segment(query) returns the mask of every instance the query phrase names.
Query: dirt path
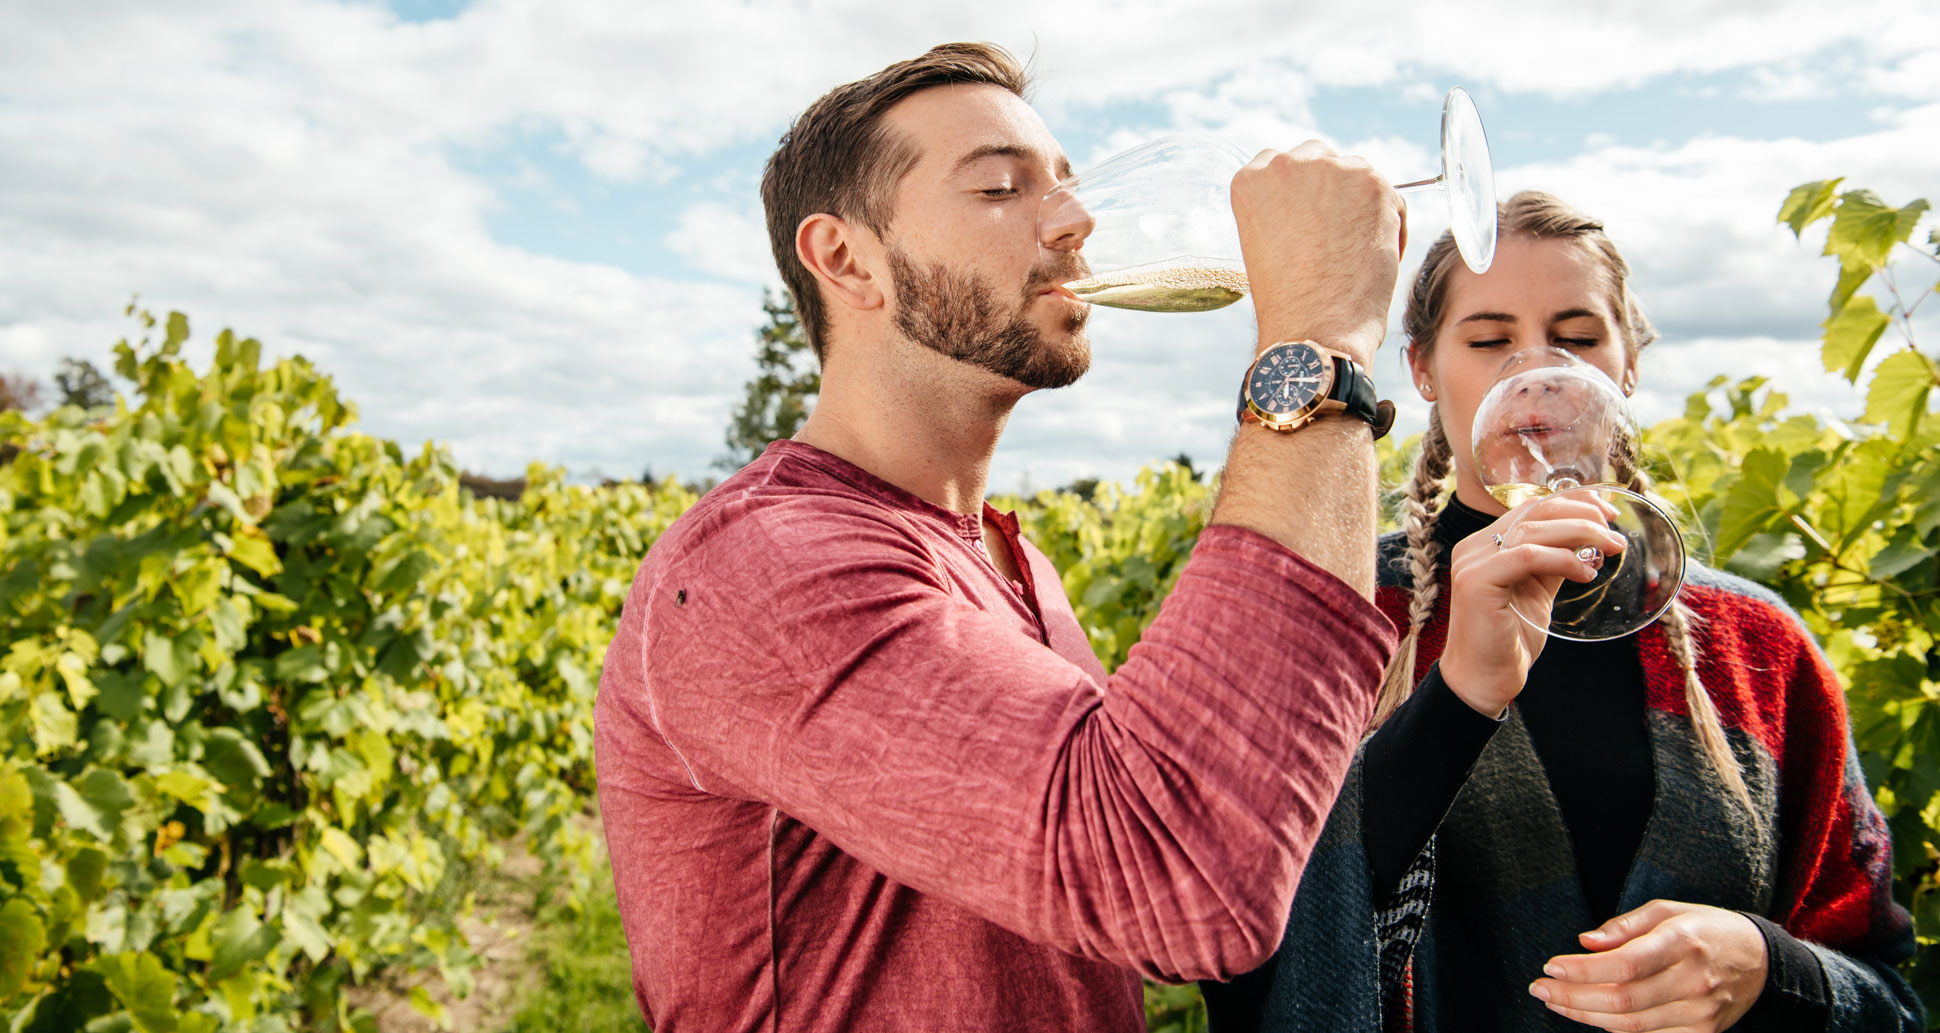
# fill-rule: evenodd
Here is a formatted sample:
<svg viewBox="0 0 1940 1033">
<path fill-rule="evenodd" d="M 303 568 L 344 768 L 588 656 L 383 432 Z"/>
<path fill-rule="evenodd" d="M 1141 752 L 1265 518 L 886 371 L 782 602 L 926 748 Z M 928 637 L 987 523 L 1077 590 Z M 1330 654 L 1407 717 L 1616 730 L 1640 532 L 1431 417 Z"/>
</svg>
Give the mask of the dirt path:
<svg viewBox="0 0 1940 1033">
<path fill-rule="evenodd" d="M 530 958 L 527 946 L 539 911 L 548 901 L 540 880 L 544 864 L 527 851 L 522 837 L 507 844 L 504 864 L 477 869 L 472 913 L 458 922 L 478 960 L 473 972 L 474 987 L 463 999 L 457 998 L 436 969 L 375 979 L 347 990 L 350 1005 L 374 1015 L 379 1033 L 440 1033 L 444 1031 L 487 1033 L 507 1027 L 520 1001 L 542 981 L 542 961 Z M 413 1006 L 412 993 L 417 988 L 448 1012 L 443 1026 Z M 598 819 L 585 817 L 583 829 L 598 837 Z M 603 842 L 596 842 L 596 849 L 604 851 Z"/>
</svg>

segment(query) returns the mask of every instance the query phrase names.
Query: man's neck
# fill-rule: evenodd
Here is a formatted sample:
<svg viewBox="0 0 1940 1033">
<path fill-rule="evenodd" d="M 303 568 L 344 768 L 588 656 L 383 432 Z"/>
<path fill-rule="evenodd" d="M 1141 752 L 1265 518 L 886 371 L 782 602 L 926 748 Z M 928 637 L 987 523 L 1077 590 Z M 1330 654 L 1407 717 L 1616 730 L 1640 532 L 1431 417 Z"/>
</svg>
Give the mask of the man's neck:
<svg viewBox="0 0 1940 1033">
<path fill-rule="evenodd" d="M 854 359 L 826 370 L 814 411 L 793 439 L 841 457 L 878 477 L 940 507 L 973 516 L 981 516 L 990 462 L 999 438 L 1020 393 L 1005 391 L 997 378 L 926 351 L 898 362 L 865 363 Z"/>
</svg>

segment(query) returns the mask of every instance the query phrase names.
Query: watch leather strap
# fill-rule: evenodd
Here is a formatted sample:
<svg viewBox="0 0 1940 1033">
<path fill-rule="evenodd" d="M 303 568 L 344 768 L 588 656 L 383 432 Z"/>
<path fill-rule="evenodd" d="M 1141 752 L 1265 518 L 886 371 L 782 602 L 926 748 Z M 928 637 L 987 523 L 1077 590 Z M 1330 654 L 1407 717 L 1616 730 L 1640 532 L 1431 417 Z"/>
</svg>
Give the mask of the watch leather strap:
<svg viewBox="0 0 1940 1033">
<path fill-rule="evenodd" d="M 1329 396 L 1345 404 L 1347 413 L 1368 423 L 1376 440 L 1385 436 L 1391 428 L 1395 417 L 1393 402 L 1378 399 L 1376 388 L 1371 378 L 1361 367 L 1344 356 L 1334 355 L 1335 381 Z"/>
</svg>

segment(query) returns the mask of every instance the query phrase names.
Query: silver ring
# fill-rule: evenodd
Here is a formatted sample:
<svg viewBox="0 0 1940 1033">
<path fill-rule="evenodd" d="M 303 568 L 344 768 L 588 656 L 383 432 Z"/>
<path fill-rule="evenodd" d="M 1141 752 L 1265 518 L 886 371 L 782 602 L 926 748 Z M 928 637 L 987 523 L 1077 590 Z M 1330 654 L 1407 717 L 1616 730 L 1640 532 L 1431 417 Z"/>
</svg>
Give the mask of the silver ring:
<svg viewBox="0 0 1940 1033">
<path fill-rule="evenodd" d="M 1506 544 L 1503 536 L 1499 533 L 1492 533 L 1490 536 L 1499 550 L 1506 548 Z"/>
</svg>

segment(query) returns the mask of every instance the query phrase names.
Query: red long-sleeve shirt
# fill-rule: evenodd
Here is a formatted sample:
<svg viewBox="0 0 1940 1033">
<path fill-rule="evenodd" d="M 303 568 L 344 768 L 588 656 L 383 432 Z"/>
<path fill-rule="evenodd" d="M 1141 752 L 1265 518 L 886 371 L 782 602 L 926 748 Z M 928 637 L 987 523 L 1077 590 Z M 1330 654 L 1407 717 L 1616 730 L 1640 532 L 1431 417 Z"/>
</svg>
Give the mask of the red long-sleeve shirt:
<svg viewBox="0 0 1940 1033">
<path fill-rule="evenodd" d="M 1108 680 L 1044 555 L 1017 536 L 1015 518 L 984 507 L 1018 558 L 1024 581 L 1009 582 L 983 553 L 981 520 L 939 508 L 813 446 L 782 440 L 702 499 L 658 540 L 638 572 L 603 670 L 595 715 L 599 792 L 638 1000 L 656 1033 L 726 1030 L 1142 1030 L 1139 974 L 1173 980 L 1226 976 L 1259 965 L 1277 945 L 1301 869 L 1336 795 L 1395 639 L 1393 625 L 1348 586 L 1262 535 L 1225 525 L 1206 528 L 1162 613 Z"/>
</svg>

